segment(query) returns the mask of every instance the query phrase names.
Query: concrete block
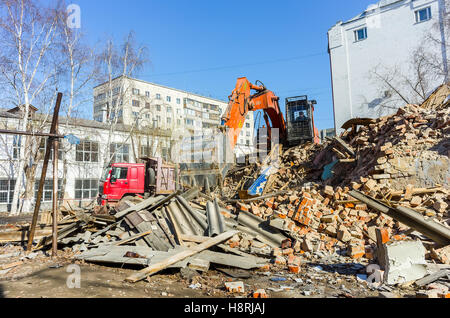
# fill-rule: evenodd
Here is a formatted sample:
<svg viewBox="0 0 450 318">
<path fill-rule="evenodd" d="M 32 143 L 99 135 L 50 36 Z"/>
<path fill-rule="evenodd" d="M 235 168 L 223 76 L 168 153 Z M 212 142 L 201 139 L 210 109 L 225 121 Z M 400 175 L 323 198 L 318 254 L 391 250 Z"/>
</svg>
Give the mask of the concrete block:
<svg viewBox="0 0 450 318">
<path fill-rule="evenodd" d="M 208 271 L 210 266 L 210 262 L 206 260 L 195 258 L 189 261 L 188 267 L 194 270 L 196 270 L 202 272 L 206 272 Z"/>
<path fill-rule="evenodd" d="M 415 241 L 409 240 L 407 241 L 394 241 L 383 245 L 384 253 L 384 261 L 386 269 L 384 275 L 384 282 L 389 285 L 400 284 L 406 283 L 424 277 L 427 273 L 425 257 L 426 250 L 420 241 Z"/>
</svg>

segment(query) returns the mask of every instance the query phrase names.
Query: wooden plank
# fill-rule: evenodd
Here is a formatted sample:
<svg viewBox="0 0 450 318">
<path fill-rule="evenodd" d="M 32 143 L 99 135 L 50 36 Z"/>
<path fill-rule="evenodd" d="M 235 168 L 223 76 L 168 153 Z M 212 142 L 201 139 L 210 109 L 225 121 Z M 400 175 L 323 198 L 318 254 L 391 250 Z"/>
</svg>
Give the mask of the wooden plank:
<svg viewBox="0 0 450 318">
<path fill-rule="evenodd" d="M 132 206 L 125 210 L 114 215 L 116 219 L 118 219 L 128 214 L 129 213 L 142 210 L 154 204 L 163 199 L 164 199 L 164 196 L 160 196 L 156 197 L 152 197 Z"/>
<path fill-rule="evenodd" d="M 241 251 L 224 244 L 218 244 L 217 246 L 223 250 L 230 253 L 236 254 L 236 255 L 252 259 L 256 262 L 263 262 L 267 261 L 267 259 L 255 256 Z M 202 243 L 208 240 L 210 238 L 208 237 L 199 236 L 195 235 L 191 235 L 181 234 L 180 236 L 182 240 L 189 242 Z"/>
<path fill-rule="evenodd" d="M 145 231 L 147 232 L 140 233 L 130 237 L 114 243 L 113 245 L 118 246 L 123 244 L 126 243 L 130 242 L 147 235 L 151 233 L 153 231 Z"/>
<path fill-rule="evenodd" d="M 168 258 L 163 261 L 159 262 L 148 267 L 126 278 L 126 281 L 131 282 L 136 282 L 141 280 L 148 276 L 156 273 L 168 267 L 169 266 L 189 257 L 199 253 L 202 251 L 220 243 L 230 238 L 238 233 L 238 231 L 232 230 L 221 234 L 189 250 L 183 251 L 174 255 L 174 256 Z"/>
<path fill-rule="evenodd" d="M 415 283 L 417 286 L 422 287 L 431 283 L 432 283 L 437 280 L 450 274 L 450 271 L 448 270 L 441 270 L 441 271 L 434 273 L 418 280 Z"/>
<path fill-rule="evenodd" d="M 11 263 L 8 264 L 0 265 L 0 269 L 3 270 L 15 267 L 20 265 L 24 262 L 22 261 L 19 261 Z"/>
<path fill-rule="evenodd" d="M 15 231 L 11 232 L 6 232 L 0 233 L 0 243 L 16 242 L 20 242 L 27 241 L 28 237 L 26 234 L 26 231 Z M 35 231 L 34 240 L 36 241 L 41 239 L 46 236 L 51 235 L 52 231 L 51 229 L 47 229 L 43 230 L 37 230 Z"/>
<path fill-rule="evenodd" d="M 355 152 L 351 146 L 350 146 L 340 138 L 336 136 L 335 138 L 334 136 L 334 140 L 336 140 L 338 144 L 342 146 L 346 151 L 354 157 L 355 156 Z"/>
</svg>

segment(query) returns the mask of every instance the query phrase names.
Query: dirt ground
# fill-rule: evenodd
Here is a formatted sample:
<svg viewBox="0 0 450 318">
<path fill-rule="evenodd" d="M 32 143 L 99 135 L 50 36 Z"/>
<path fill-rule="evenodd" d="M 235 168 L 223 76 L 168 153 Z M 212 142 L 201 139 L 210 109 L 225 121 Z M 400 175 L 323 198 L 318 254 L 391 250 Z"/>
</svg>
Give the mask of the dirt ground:
<svg viewBox="0 0 450 318">
<path fill-rule="evenodd" d="M 243 274 L 249 278 L 233 278 L 218 270 L 211 269 L 206 273 L 200 274 L 188 269 L 180 270 L 176 269 L 164 271 L 145 280 L 134 284 L 125 282 L 123 279 L 140 268 L 123 268 L 78 262 L 74 262 L 67 256 L 53 259 L 41 253 L 29 260 L 22 254 L 15 257 L 1 258 L 2 253 L 4 255 L 23 251 L 19 246 L 0 247 L 0 266 L 22 260 L 21 264 L 0 275 L 0 297 L 11 298 L 163 298 L 244 298 L 251 297 L 252 292 L 260 288 L 265 289 L 270 298 L 334 298 L 338 297 L 355 298 L 378 297 L 380 292 L 368 288 L 367 283 L 358 279 L 355 273 L 342 272 L 331 266 L 312 264 L 303 264 L 300 274 L 293 274 L 275 269 L 270 272 L 248 271 L 236 272 L 232 275 Z M 244 281 L 245 294 L 231 294 L 226 291 L 223 284 L 228 281 Z M 80 288 L 69 288 L 74 273 L 71 264 L 78 264 L 80 271 Z"/>
</svg>

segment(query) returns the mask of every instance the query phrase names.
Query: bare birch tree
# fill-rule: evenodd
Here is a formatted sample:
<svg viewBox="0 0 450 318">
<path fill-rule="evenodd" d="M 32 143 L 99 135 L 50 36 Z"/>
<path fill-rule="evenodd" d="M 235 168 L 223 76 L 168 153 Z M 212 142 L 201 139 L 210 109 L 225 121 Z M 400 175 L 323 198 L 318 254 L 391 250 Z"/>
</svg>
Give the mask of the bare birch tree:
<svg viewBox="0 0 450 318">
<path fill-rule="evenodd" d="M 63 102 L 61 111 L 65 116 L 65 121 L 59 126 L 67 131 L 70 124 L 71 118 L 78 117 L 81 111 L 85 109 L 84 105 L 89 105 L 92 101 L 92 85 L 98 76 L 98 68 L 95 62 L 96 57 L 94 49 L 85 44 L 84 37 L 80 30 L 72 28 L 67 24 L 68 15 L 67 11 L 60 10 L 58 17 L 58 45 L 59 43 L 63 68 L 59 71 L 59 82 L 64 84 L 64 92 L 66 97 Z M 62 161 L 63 173 L 62 178 L 61 191 L 64 195 L 67 181 L 66 178 L 68 171 L 68 160 L 67 156 L 63 156 Z M 61 142 L 59 146 L 63 153 L 68 153 L 74 146 L 66 142 Z"/>
<path fill-rule="evenodd" d="M 2 39 L 0 51 L 0 72 L 2 79 L 7 85 L 7 91 L 3 95 L 14 105 L 20 107 L 22 118 L 18 128 L 24 131 L 30 128 L 29 125 L 30 105 L 45 93 L 51 87 L 50 83 L 55 76 L 56 70 L 50 55 L 52 50 L 57 26 L 57 19 L 56 10 L 43 7 L 38 1 L 30 0 L 0 0 L 0 35 Z M 13 198 L 10 214 L 15 215 L 24 210 L 29 211 L 31 207 L 31 197 L 27 196 L 23 199 L 22 204 L 18 207 L 20 192 L 27 181 L 25 175 L 26 162 L 31 154 L 31 137 L 25 137 L 21 144 Z"/>
<path fill-rule="evenodd" d="M 147 47 L 136 45 L 133 32 L 130 32 L 118 50 L 112 39 L 108 41 L 100 57 L 99 63 L 102 65 L 104 77 L 107 79 L 106 84 L 106 89 L 103 93 L 106 97 L 106 122 L 109 127 L 107 140 L 104 152 L 104 159 L 102 171 L 108 166 L 115 153 L 110 154 L 110 149 L 112 142 L 112 137 L 117 127 L 118 122 L 124 123 L 121 119 L 123 104 L 130 102 L 125 99 L 130 96 L 133 88 L 128 79 L 132 77 L 144 66 L 147 61 Z M 130 131 L 130 135 L 134 128 L 132 127 Z M 132 126 L 136 125 L 133 122 Z"/>
</svg>

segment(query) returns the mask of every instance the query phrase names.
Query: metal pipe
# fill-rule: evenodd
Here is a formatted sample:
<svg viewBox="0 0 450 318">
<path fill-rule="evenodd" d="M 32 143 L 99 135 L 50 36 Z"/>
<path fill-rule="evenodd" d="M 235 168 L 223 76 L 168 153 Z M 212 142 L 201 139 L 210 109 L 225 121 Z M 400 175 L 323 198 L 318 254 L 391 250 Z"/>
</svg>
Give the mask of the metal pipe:
<svg viewBox="0 0 450 318">
<path fill-rule="evenodd" d="M 381 203 L 377 200 L 369 197 L 361 192 L 353 190 L 349 192 L 351 196 L 366 204 L 371 208 L 386 214 L 398 221 L 420 232 L 440 245 L 445 246 L 450 244 L 450 229 L 432 220 L 425 219 L 422 215 L 415 211 L 406 207 L 398 206 L 395 208 L 389 207 Z"/>
<path fill-rule="evenodd" d="M 236 203 L 240 202 L 245 203 L 257 201 L 266 199 L 281 195 L 283 195 L 289 192 L 290 191 L 284 190 L 286 191 L 281 191 L 269 194 L 262 196 L 257 197 L 248 199 L 232 199 L 226 200 L 226 202 L 231 203 Z"/>
<path fill-rule="evenodd" d="M 240 211 L 238 218 L 238 222 L 243 225 L 246 226 L 255 232 L 259 234 L 257 238 L 261 239 L 272 247 L 280 247 L 284 240 L 288 239 L 288 237 L 284 236 L 281 232 L 275 229 L 268 224 L 269 222 L 265 220 L 247 212 Z"/>
<path fill-rule="evenodd" d="M 36 132 L 20 131 L 14 130 L 0 129 L 0 133 L 3 134 L 23 135 L 39 137 L 45 137 L 60 138 L 64 138 L 65 136 L 53 133 L 42 133 Z"/>
</svg>

